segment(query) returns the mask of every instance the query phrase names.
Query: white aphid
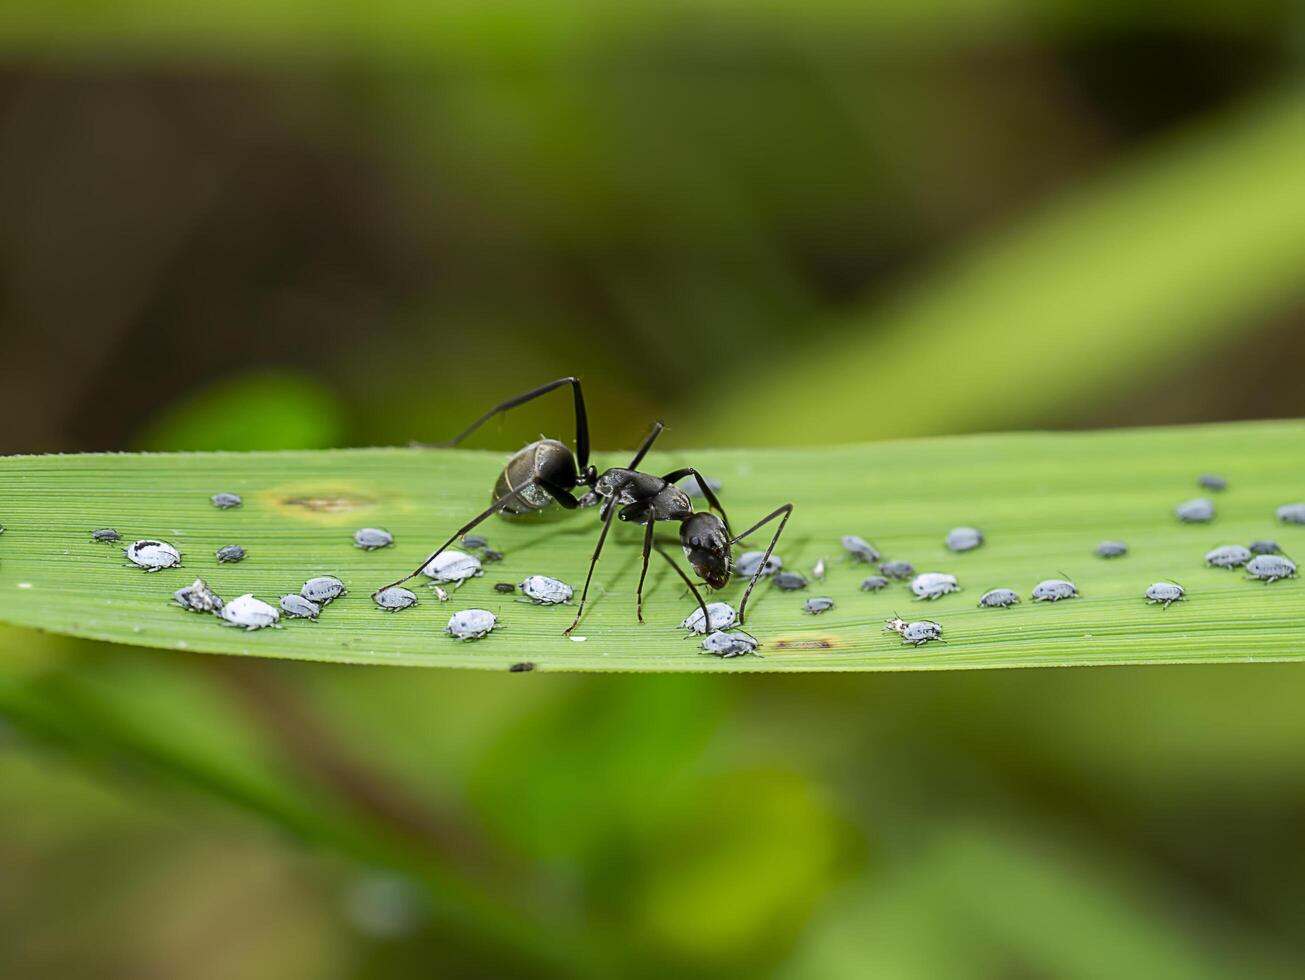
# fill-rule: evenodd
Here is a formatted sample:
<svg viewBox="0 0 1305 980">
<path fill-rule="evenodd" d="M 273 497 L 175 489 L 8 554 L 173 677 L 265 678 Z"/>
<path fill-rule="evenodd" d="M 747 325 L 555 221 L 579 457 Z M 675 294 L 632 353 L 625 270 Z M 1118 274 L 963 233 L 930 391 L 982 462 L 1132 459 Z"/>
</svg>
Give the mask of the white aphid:
<svg viewBox="0 0 1305 980">
<path fill-rule="evenodd" d="M 308 580 L 301 589 L 300 594 L 306 599 L 323 606 L 346 593 L 345 587 L 342 581 L 333 576 L 320 576 Z"/>
<path fill-rule="evenodd" d="M 826 563 L 824 558 L 822 556 L 816 563 L 812 571 L 812 577 L 815 579 L 820 580 L 824 578 L 826 573 Z"/>
<path fill-rule="evenodd" d="M 354 532 L 353 539 L 356 546 L 364 550 L 375 550 L 392 545 L 394 540 L 391 533 L 383 529 L 364 527 Z"/>
<path fill-rule="evenodd" d="M 1246 564 L 1246 569 L 1252 578 L 1262 580 L 1269 584 L 1280 579 L 1286 579 L 1295 577 L 1297 573 L 1296 563 L 1290 559 L 1279 555 L 1259 555 Z"/>
<path fill-rule="evenodd" d="M 1032 591 L 1031 598 L 1035 601 L 1047 601 L 1054 602 L 1079 597 L 1075 585 L 1069 581 L 1057 579 L 1049 579 L 1038 583 Z"/>
<path fill-rule="evenodd" d="M 1208 566 L 1232 569 L 1245 565 L 1253 556 L 1251 550 L 1241 545 L 1226 545 L 1214 549 L 1206 553 L 1204 560 Z"/>
<path fill-rule="evenodd" d="M 459 640 L 474 640 L 484 637 L 495 628 L 497 621 L 495 614 L 487 610 L 479 609 L 467 609 L 455 613 L 450 619 L 446 628 L 446 633 Z"/>
<path fill-rule="evenodd" d="M 165 542 L 153 540 L 141 540 L 133 543 L 124 550 L 128 560 L 150 573 L 179 565 L 182 556 L 175 547 Z"/>
<path fill-rule="evenodd" d="M 480 559 L 457 550 L 447 550 L 434 557 L 422 570 L 423 574 L 437 583 L 447 583 L 460 584 L 470 578 L 482 575 L 483 571 Z"/>
<path fill-rule="evenodd" d="M 975 527 L 956 527 L 947 533 L 945 540 L 945 545 L 951 552 L 962 552 L 972 550 L 983 544 L 984 538 L 982 532 Z"/>
<path fill-rule="evenodd" d="M 417 596 L 410 590 L 396 586 L 390 586 L 375 593 L 373 599 L 382 610 L 393 612 L 408 608 L 417 604 Z"/>
<path fill-rule="evenodd" d="M 712 602 L 706 606 L 710 629 L 704 621 L 703 610 L 699 607 L 681 623 L 681 627 L 695 633 L 703 634 L 716 630 L 727 630 L 735 624 L 737 614 L 729 604 L 722 602 Z"/>
<path fill-rule="evenodd" d="M 919 574 L 912 579 L 910 586 L 912 591 L 917 598 L 931 600 L 937 599 L 943 595 L 959 590 L 956 577 L 946 573 L 929 572 Z"/>
<path fill-rule="evenodd" d="M 227 602 L 217 614 L 227 623 L 251 631 L 275 625 L 279 622 L 280 614 L 278 609 L 250 594 L 246 594 Z"/>
<path fill-rule="evenodd" d="M 879 560 L 880 552 L 872 545 L 857 535 L 846 535 L 841 538 L 842 546 L 854 561 L 871 562 Z"/>
<path fill-rule="evenodd" d="M 1149 604 L 1162 604 L 1166 610 L 1171 603 L 1185 599 L 1185 589 L 1176 583 L 1166 582 L 1158 582 L 1152 584 L 1145 592 L 1145 598 Z"/>
<path fill-rule="evenodd" d="M 542 605 L 550 605 L 568 602 L 573 597 L 573 588 L 568 584 L 557 579 L 541 575 L 533 575 L 528 577 L 519 584 L 520 591 L 534 603 Z"/>
<path fill-rule="evenodd" d="M 1285 523 L 1301 524 L 1305 524 L 1305 502 L 1287 504 L 1277 508 L 1275 515 L 1278 520 Z"/>
<path fill-rule="evenodd" d="M 448 592 L 438 585 L 431 584 L 431 589 L 440 602 L 447 602 L 449 598 Z"/>
<path fill-rule="evenodd" d="M 706 636 L 701 642 L 701 648 L 704 652 L 709 653 L 724 659 L 728 659 L 748 654 L 756 654 L 759 644 L 755 637 L 743 632 L 733 633 L 714 631 Z"/>
<path fill-rule="evenodd" d="M 202 578 L 197 578 L 192 584 L 174 592 L 173 597 L 177 604 L 191 612 L 209 613 L 219 611 L 225 603 L 220 596 L 213 592 Z"/>
<path fill-rule="evenodd" d="M 898 632 L 903 638 L 904 645 L 922 645 L 932 640 L 941 640 L 942 628 L 938 623 L 931 621 L 906 622 L 899 616 L 895 616 L 886 622 L 884 630 Z"/>
<path fill-rule="evenodd" d="M 304 618 L 316 621 L 321 611 L 320 605 L 298 594 L 288 594 L 282 596 L 279 602 L 280 608 L 289 616 L 293 618 Z"/>
<path fill-rule="evenodd" d="M 765 551 L 750 551 L 744 553 L 735 561 L 734 568 L 735 574 L 744 578 L 752 578 L 759 568 L 765 555 Z M 783 566 L 783 562 L 779 555 L 771 554 L 761 572 L 761 576 L 768 576 L 779 572 Z"/>
<path fill-rule="evenodd" d="M 1213 501 L 1208 498 L 1196 498 L 1182 503 L 1175 508 L 1175 515 L 1180 521 L 1188 523 L 1204 523 L 1213 520 L 1215 513 L 1215 506 Z"/>
</svg>

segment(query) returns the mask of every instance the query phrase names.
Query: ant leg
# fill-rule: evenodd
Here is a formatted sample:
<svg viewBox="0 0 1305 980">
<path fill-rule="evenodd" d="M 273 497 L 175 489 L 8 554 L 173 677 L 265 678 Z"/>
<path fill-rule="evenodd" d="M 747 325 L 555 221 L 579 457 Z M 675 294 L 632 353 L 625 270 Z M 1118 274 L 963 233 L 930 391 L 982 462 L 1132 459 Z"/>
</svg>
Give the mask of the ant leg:
<svg viewBox="0 0 1305 980">
<path fill-rule="evenodd" d="M 524 491 L 534 484 L 534 480 L 494 501 L 485 511 L 464 525 L 436 550 L 429 555 L 413 572 L 377 590 L 377 594 L 385 589 L 401 585 L 420 574 L 427 565 L 460 537 L 464 535 L 494 514 L 500 511 L 515 499 L 519 498 Z"/>
<path fill-rule="evenodd" d="M 473 433 L 482 425 L 497 415 L 519 406 L 565 385 L 571 385 L 573 389 L 576 427 L 575 444 L 579 471 L 583 473 L 588 466 L 590 452 L 587 414 L 580 381 L 576 376 L 558 379 L 524 393 L 497 405 L 488 411 L 457 436 L 446 442 L 433 444 L 437 447 L 448 448 L 456 446 Z"/>
<path fill-rule="evenodd" d="M 721 515 L 727 534 L 732 535 L 727 515 L 715 493 L 708 484 L 705 478 L 694 467 L 686 467 L 672 471 L 661 478 L 668 483 L 675 483 L 684 477 L 690 475 L 694 476 L 710 508 Z"/>
<path fill-rule="evenodd" d="M 579 606 L 575 617 L 571 625 L 563 633 L 569 635 L 579 623 L 583 611 L 594 570 L 616 513 L 615 508 L 610 508 L 604 517 L 603 525 L 587 574 Z"/>
<path fill-rule="evenodd" d="M 664 429 L 664 421 L 658 420 L 653 426 L 635 454 L 628 466 L 627 469 L 632 470 L 636 470 L 653 444 Z"/>
<path fill-rule="evenodd" d="M 782 514 L 783 518 L 778 526 L 762 559 L 752 577 L 741 601 L 738 613 L 739 625 L 743 624 L 747 601 L 758 580 L 766 566 L 792 512 L 793 508 L 793 503 L 786 503 L 749 528 L 741 534 L 734 537 L 729 544 L 733 545 Z"/>
<path fill-rule="evenodd" d="M 545 491 L 559 504 L 567 510 L 573 510 L 581 508 L 581 503 L 569 489 L 538 476 L 534 478 L 535 484 Z"/>
<path fill-rule="evenodd" d="M 698 603 L 703 615 L 704 628 L 711 627 L 710 618 L 705 601 L 697 587 L 674 559 L 664 551 L 660 545 L 654 544 L 655 549 L 675 570 L 692 592 Z"/>
<path fill-rule="evenodd" d="M 642 567 L 637 592 L 637 618 L 639 623 L 643 625 L 642 608 L 642 591 L 647 574 L 650 555 L 653 543 L 655 520 L 649 519 L 646 525 L 642 554 Z"/>
</svg>

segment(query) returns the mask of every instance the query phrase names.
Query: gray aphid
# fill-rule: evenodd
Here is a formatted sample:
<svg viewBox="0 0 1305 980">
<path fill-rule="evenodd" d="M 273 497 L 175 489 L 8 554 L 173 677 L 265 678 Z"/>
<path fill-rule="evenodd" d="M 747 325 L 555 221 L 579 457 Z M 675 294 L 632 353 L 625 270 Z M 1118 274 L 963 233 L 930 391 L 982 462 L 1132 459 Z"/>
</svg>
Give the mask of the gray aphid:
<svg viewBox="0 0 1305 980">
<path fill-rule="evenodd" d="M 1128 550 L 1126 543 L 1118 541 L 1108 540 L 1100 543 L 1095 550 L 1095 554 L 1102 558 L 1111 558 L 1120 557 L 1126 554 Z"/>
<path fill-rule="evenodd" d="M 503 552 L 486 547 L 482 551 L 482 557 L 484 562 L 496 562 L 502 560 L 504 556 Z"/>
<path fill-rule="evenodd" d="M 910 586 L 911 590 L 919 599 L 934 600 L 946 594 L 960 590 L 955 576 L 945 573 L 930 572 L 917 575 L 912 581 Z"/>
<path fill-rule="evenodd" d="M 1280 553 L 1281 549 L 1276 541 L 1268 540 L 1258 540 L 1250 543 L 1249 550 L 1256 555 L 1268 555 Z"/>
<path fill-rule="evenodd" d="M 280 614 L 276 608 L 258 599 L 251 594 L 245 594 L 226 603 L 217 614 L 228 624 L 252 631 L 275 625 L 279 622 Z"/>
<path fill-rule="evenodd" d="M 946 535 L 945 544 L 950 551 L 961 552 L 972 550 L 983 544 L 984 538 L 982 532 L 972 527 L 958 527 L 953 529 Z"/>
<path fill-rule="evenodd" d="M 1252 559 L 1245 567 L 1252 578 L 1264 581 L 1268 584 L 1278 580 L 1295 577 L 1297 572 L 1297 567 L 1294 561 L 1281 555 L 1261 555 Z"/>
<path fill-rule="evenodd" d="M 174 601 L 180 606 L 188 611 L 202 613 L 211 613 L 222 609 L 224 602 L 220 596 L 213 592 L 202 578 L 197 578 L 191 585 L 175 591 L 173 595 Z"/>
<path fill-rule="evenodd" d="M 980 599 L 978 606 L 982 608 L 1007 608 L 1020 602 L 1018 594 L 1012 590 L 1004 588 L 996 588 L 985 593 Z"/>
<path fill-rule="evenodd" d="M 799 573 L 788 571 L 781 571 L 774 575 L 773 581 L 775 586 L 784 591 L 790 591 L 802 589 L 807 587 L 808 583 L 807 579 Z"/>
<path fill-rule="evenodd" d="M 751 579 L 761 565 L 762 560 L 765 555 L 765 551 L 751 551 L 743 553 L 735 562 L 734 569 L 735 574 L 741 577 Z M 771 553 L 761 573 L 762 577 L 775 574 L 783 568 L 783 562 L 780 556 Z"/>
<path fill-rule="evenodd" d="M 476 534 L 470 534 L 463 537 L 461 543 L 463 547 L 468 549 L 479 548 L 484 548 L 488 546 L 488 541 L 484 536 Z"/>
<path fill-rule="evenodd" d="M 323 606 L 346 594 L 346 590 L 342 581 L 333 576 L 320 576 L 308 580 L 301 589 L 300 593 L 304 598 Z"/>
<path fill-rule="evenodd" d="M 1240 545 L 1226 545 L 1214 549 L 1206 553 L 1204 560 L 1208 566 L 1231 569 L 1243 566 L 1252 558 L 1252 551 Z"/>
<path fill-rule="evenodd" d="M 728 659 L 749 654 L 756 655 L 759 644 L 755 637 L 743 632 L 730 633 L 719 631 L 714 631 L 705 637 L 700 644 L 703 651 L 724 659 Z"/>
<path fill-rule="evenodd" d="M 396 586 L 390 586 L 375 593 L 373 597 L 376 604 L 384 611 L 393 612 L 408 608 L 417 604 L 417 596 L 410 590 Z"/>
<path fill-rule="evenodd" d="M 885 631 L 897 631 L 903 638 L 903 644 L 919 646 L 933 640 L 941 640 L 942 628 L 938 623 L 930 621 L 907 622 L 896 616 L 886 622 Z"/>
<path fill-rule="evenodd" d="M 1227 481 L 1224 477 L 1213 474 L 1204 474 L 1198 477 L 1198 485 L 1204 489 L 1214 492 L 1221 492 L 1227 489 Z"/>
<path fill-rule="evenodd" d="M 512 583 L 506 582 L 497 582 L 494 586 L 495 591 L 504 594 L 515 593 L 517 586 Z"/>
<path fill-rule="evenodd" d="M 706 608 L 710 629 L 704 619 L 702 607 L 697 608 L 680 624 L 681 628 L 697 633 L 702 634 L 715 630 L 726 630 L 733 626 L 737 617 L 736 611 L 729 604 L 722 602 L 713 602 L 708 604 Z"/>
<path fill-rule="evenodd" d="M 237 494 L 226 492 L 222 492 L 213 495 L 211 498 L 212 505 L 222 510 L 238 507 L 242 504 L 242 498 Z"/>
<path fill-rule="evenodd" d="M 446 628 L 446 633 L 458 640 L 474 640 L 484 637 L 495 628 L 497 621 L 495 614 L 487 610 L 479 609 L 467 609 L 455 613 L 450 619 Z"/>
<path fill-rule="evenodd" d="M 1184 502 L 1176 507 L 1174 513 L 1180 521 L 1188 523 L 1202 523 L 1212 521 L 1215 515 L 1215 504 L 1208 498 L 1197 498 Z"/>
<path fill-rule="evenodd" d="M 1276 511 L 1276 516 L 1278 520 L 1285 523 L 1300 524 L 1305 524 L 1305 502 L 1282 505 Z"/>
<path fill-rule="evenodd" d="M 573 597 L 573 589 L 569 584 L 557 579 L 541 575 L 532 575 L 523 580 L 519 585 L 521 592 L 534 603 L 542 605 L 553 605 L 567 602 Z"/>
<path fill-rule="evenodd" d="M 904 579 L 912 577 L 915 573 L 914 567 L 910 562 L 899 560 L 894 560 L 880 563 L 879 569 L 882 574 L 891 579 Z"/>
<path fill-rule="evenodd" d="M 867 562 L 874 562 L 880 560 L 880 553 L 873 545 L 856 535 L 846 535 L 841 538 L 842 546 L 854 561 Z"/>
<path fill-rule="evenodd" d="M 862 591 L 878 591 L 884 588 L 889 584 L 888 579 L 882 576 L 870 576 L 863 580 L 860 587 Z"/>
<path fill-rule="evenodd" d="M 282 596 L 279 601 L 280 608 L 290 617 L 317 620 L 321 610 L 320 605 L 298 594 L 288 594 Z"/>
<path fill-rule="evenodd" d="M 142 540 L 129 545 L 124 552 L 128 560 L 149 572 L 155 572 L 178 565 L 182 558 L 176 548 L 165 542 L 153 540 Z"/>
<path fill-rule="evenodd" d="M 1041 582 L 1032 589 L 1032 600 L 1037 601 L 1047 601 L 1054 602 L 1072 598 L 1077 598 L 1079 595 L 1074 584 L 1068 581 L 1057 579 L 1049 579 Z"/>
<path fill-rule="evenodd" d="M 232 544 L 220 548 L 215 554 L 217 561 L 221 563 L 233 563 L 242 561 L 246 556 L 246 552 L 244 548 L 237 544 Z"/>
<path fill-rule="evenodd" d="M 437 583 L 455 583 L 459 584 L 472 577 L 481 576 L 483 572 L 480 560 L 473 556 L 456 550 L 446 550 L 435 557 L 421 570 L 423 574 Z"/>
<path fill-rule="evenodd" d="M 814 597 L 807 599 L 804 605 L 805 612 L 814 615 L 822 614 L 834 607 L 834 599 L 826 597 Z"/>
<path fill-rule="evenodd" d="M 368 551 L 380 549 L 392 545 L 394 540 L 393 535 L 384 529 L 365 527 L 354 532 L 353 539 L 357 547 Z"/>
<path fill-rule="evenodd" d="M 114 543 L 120 540 L 121 536 L 116 529 L 107 528 L 92 531 L 91 536 L 93 542 L 98 543 Z"/>
<path fill-rule="evenodd" d="M 1149 604 L 1162 604 L 1166 610 L 1171 603 L 1185 599 L 1185 590 L 1182 586 L 1169 582 L 1158 582 L 1153 584 L 1145 591 L 1145 598 Z"/>
</svg>

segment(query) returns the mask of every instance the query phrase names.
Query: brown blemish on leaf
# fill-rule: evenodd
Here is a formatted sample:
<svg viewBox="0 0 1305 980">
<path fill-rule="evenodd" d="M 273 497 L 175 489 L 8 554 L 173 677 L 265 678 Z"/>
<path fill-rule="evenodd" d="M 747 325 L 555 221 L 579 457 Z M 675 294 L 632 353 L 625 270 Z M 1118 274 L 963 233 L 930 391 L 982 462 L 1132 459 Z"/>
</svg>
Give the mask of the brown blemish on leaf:
<svg viewBox="0 0 1305 980">
<path fill-rule="evenodd" d="M 837 637 L 828 636 L 810 636 L 780 639 L 772 644 L 766 644 L 775 650 L 786 651 L 821 651 L 834 649 L 841 645 Z"/>
<path fill-rule="evenodd" d="M 379 496 L 355 484 L 332 483 L 328 484 L 294 484 L 273 488 L 258 494 L 261 502 L 282 514 L 304 520 L 325 523 L 340 523 L 376 508 L 380 503 Z"/>
</svg>

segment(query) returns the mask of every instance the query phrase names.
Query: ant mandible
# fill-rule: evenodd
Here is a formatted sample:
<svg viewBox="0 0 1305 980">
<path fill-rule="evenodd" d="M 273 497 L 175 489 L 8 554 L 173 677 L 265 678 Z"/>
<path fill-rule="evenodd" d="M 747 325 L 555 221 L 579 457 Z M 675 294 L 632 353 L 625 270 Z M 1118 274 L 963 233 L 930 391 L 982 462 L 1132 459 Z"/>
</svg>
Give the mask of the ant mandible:
<svg viewBox="0 0 1305 980">
<path fill-rule="evenodd" d="M 497 512 L 519 516 L 557 504 L 570 511 L 601 503 L 602 528 L 590 563 L 576 616 L 565 632 L 569 634 L 580 621 L 595 568 L 614 518 L 644 526 L 641 573 L 637 593 L 637 620 L 642 623 L 642 591 L 652 550 L 656 550 L 677 572 L 697 599 L 707 626 L 711 623 L 701 592 L 675 560 L 653 538 L 658 522 L 679 522 L 681 546 L 690 565 L 709 588 L 719 590 L 728 584 L 732 571 L 732 546 L 777 518 L 781 520 L 739 604 L 738 623 L 743 624 L 748 598 L 763 572 L 794 507 L 787 502 L 737 536 L 732 534 L 725 511 L 708 483 L 694 467 L 684 467 L 659 476 L 637 470 L 665 425 L 657 421 L 627 466 L 599 472 L 590 462 L 588 420 L 581 383 L 577 377 L 564 377 L 542 385 L 491 408 L 456 437 L 438 447 L 455 447 L 493 417 L 569 384 L 573 391 L 576 428 L 574 454 L 563 442 L 545 437 L 524 447 L 510 457 L 496 481 L 490 506 L 458 530 L 409 574 L 380 589 L 401 585 L 418 575 L 451 544 Z M 695 512 L 688 494 L 675 483 L 689 475 L 695 479 L 711 509 L 719 513 Z M 573 491 L 586 486 L 590 492 L 578 499 Z"/>
</svg>

